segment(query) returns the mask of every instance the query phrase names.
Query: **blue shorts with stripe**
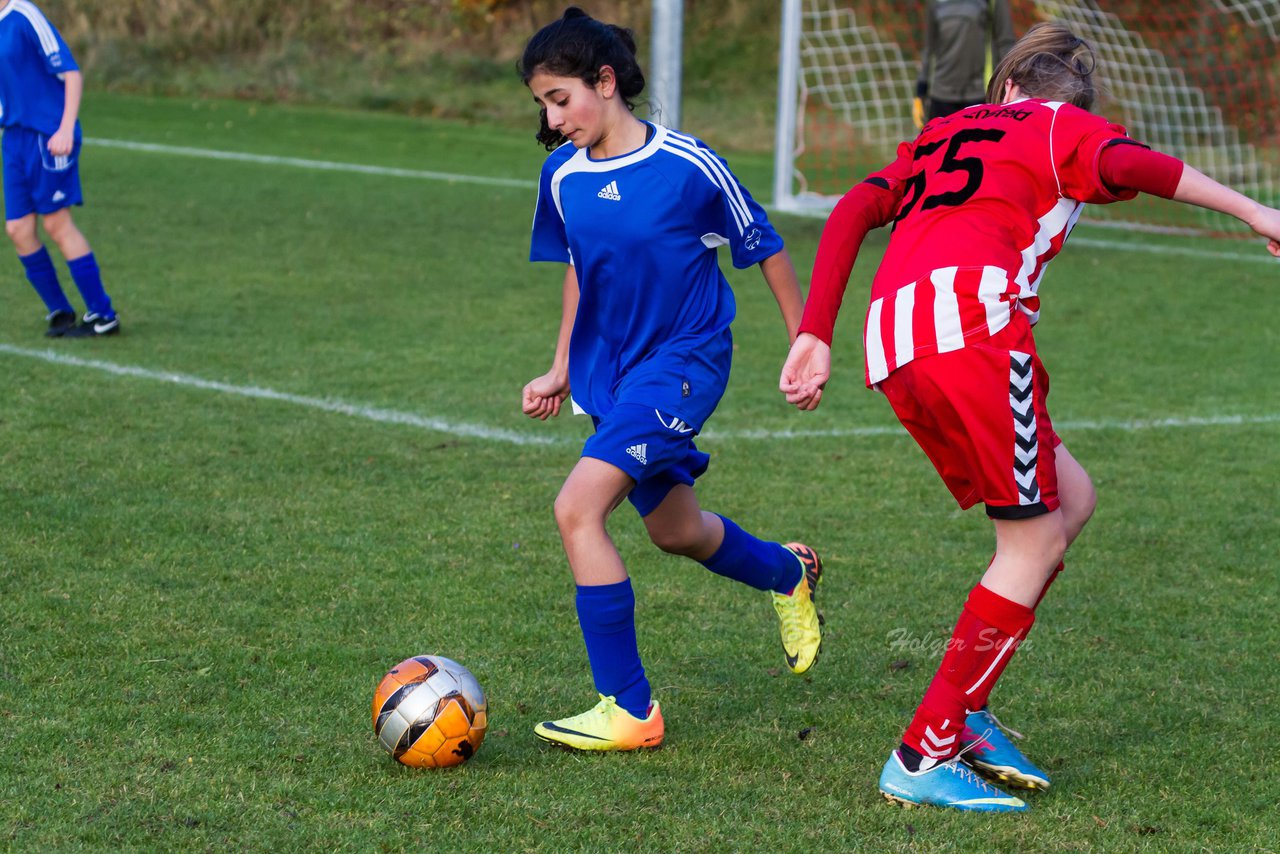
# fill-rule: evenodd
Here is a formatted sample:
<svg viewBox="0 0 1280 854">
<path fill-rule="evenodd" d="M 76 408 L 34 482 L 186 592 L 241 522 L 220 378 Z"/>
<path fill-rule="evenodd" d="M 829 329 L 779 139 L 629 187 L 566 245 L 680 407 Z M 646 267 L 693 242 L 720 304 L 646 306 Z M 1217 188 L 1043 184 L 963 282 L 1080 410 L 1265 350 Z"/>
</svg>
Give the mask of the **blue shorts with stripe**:
<svg viewBox="0 0 1280 854">
<path fill-rule="evenodd" d="M 53 213 L 67 207 L 83 203 L 78 164 L 81 142 L 78 133 L 71 153 L 67 156 L 52 156 L 47 149 L 48 136 L 27 128 L 12 126 L 5 128 L 0 146 L 3 158 L 3 184 L 6 220 L 16 220 L 33 213 L 43 215 Z"/>
<path fill-rule="evenodd" d="M 707 470 L 710 457 L 697 449 L 694 443 L 695 430 L 678 418 L 667 415 L 652 407 L 638 404 L 618 404 L 603 418 L 592 417 L 596 431 L 584 444 L 582 456 L 601 460 L 619 468 L 637 482 L 627 498 L 643 518 L 653 512 L 676 485 L 691 485 Z"/>
</svg>

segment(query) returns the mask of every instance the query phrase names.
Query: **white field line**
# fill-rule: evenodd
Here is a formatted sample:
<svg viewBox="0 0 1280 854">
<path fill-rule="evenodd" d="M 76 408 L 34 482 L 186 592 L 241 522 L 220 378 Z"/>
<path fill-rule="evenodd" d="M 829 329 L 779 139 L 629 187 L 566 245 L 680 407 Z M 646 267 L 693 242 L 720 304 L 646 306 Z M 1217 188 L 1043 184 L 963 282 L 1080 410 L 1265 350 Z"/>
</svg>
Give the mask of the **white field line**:
<svg viewBox="0 0 1280 854">
<path fill-rule="evenodd" d="M 60 365 L 90 369 L 110 374 L 162 382 L 243 397 L 269 400 L 382 423 L 399 424 L 461 437 L 483 439 L 518 445 L 541 445 L 554 444 L 555 440 L 549 437 L 531 436 L 511 431 L 335 400 L 297 395 L 254 386 L 244 386 L 208 380 L 185 374 L 153 370 L 72 356 L 47 350 L 31 350 L 0 343 L 0 353 L 40 360 Z"/>
<path fill-rule="evenodd" d="M 485 439 L 519 445 L 549 445 L 580 441 L 546 437 L 328 399 L 295 395 L 268 389 L 217 382 L 186 375 L 74 357 L 52 351 L 39 351 L 0 344 L 0 352 L 71 366 L 88 368 L 113 374 L 154 380 L 245 397 L 272 400 L 382 423 L 400 424 L 461 437 Z M 528 189 L 537 187 L 532 181 L 266 155 L 111 139 L 86 138 L 87 144 L 133 151 L 329 171 Z M 1227 415 L 1219 416 L 1123 421 L 1115 420 L 1063 422 L 1056 426 L 1064 430 L 1137 430 L 1278 423 L 1280 415 L 1247 416 Z M 811 430 L 709 430 L 702 437 L 708 439 L 781 440 L 815 438 L 898 436 L 906 434 L 899 426 L 870 426 Z M 1218 260 L 1275 263 L 1274 259 L 1264 253 L 1252 255 L 1134 242 L 1112 241 L 1078 237 L 1071 241 L 1072 245 L 1107 250 L 1176 255 Z"/>
<path fill-rule="evenodd" d="M 329 398 L 319 398 L 292 394 L 255 386 L 244 386 L 209 380 L 186 374 L 154 370 L 68 355 L 50 350 L 34 350 L 0 343 L 0 353 L 23 358 L 35 359 L 58 365 L 88 369 L 119 376 L 162 382 L 224 394 L 272 401 L 375 422 L 400 425 L 442 433 L 459 438 L 479 439 L 520 446 L 542 446 L 580 443 L 581 437 L 549 437 L 376 407 Z M 1069 432 L 1117 430 L 1127 432 L 1157 429 L 1209 427 L 1229 427 L 1280 424 L 1280 414 L 1252 416 L 1238 415 L 1197 416 L 1139 420 L 1102 420 L 1068 421 L 1055 424 L 1056 430 Z M 708 430 L 701 438 L 714 441 L 732 439 L 774 441 L 827 438 L 864 438 L 884 436 L 907 436 L 906 432 L 898 426 L 853 426 L 848 428 L 768 430 Z"/>
<path fill-rule="evenodd" d="M 216 160 L 246 162 L 258 164 L 284 166 L 315 170 L 345 172 L 384 176 L 529 189 L 536 189 L 536 182 L 529 180 L 500 178 L 339 162 L 324 161 L 290 157 L 252 154 L 100 138 L 87 138 L 83 141 L 91 145 L 135 151 L 193 157 Z"/>
<path fill-rule="evenodd" d="M 1263 238 L 1258 238 L 1256 242 L 1248 244 L 1251 249 L 1257 249 L 1251 254 L 1243 254 L 1200 249 L 1195 247 L 1188 247 L 1134 242 L 1112 241 L 1081 237 L 1068 238 L 1068 247 L 1080 247 L 1129 252 L 1142 252 L 1154 254 L 1182 256 L 1216 260 L 1278 264 L 1280 259 L 1270 255 L 1264 247 Z"/>
</svg>

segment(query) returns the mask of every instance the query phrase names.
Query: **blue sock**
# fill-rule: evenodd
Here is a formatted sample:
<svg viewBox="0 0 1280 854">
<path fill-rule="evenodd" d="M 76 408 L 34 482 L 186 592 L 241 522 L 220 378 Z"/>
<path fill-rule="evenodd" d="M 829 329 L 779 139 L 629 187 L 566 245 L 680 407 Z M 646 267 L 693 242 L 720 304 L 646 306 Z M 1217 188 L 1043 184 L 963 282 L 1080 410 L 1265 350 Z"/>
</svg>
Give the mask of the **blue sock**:
<svg viewBox="0 0 1280 854">
<path fill-rule="evenodd" d="M 91 251 L 88 255 L 67 262 L 73 279 L 90 313 L 97 314 L 107 321 L 115 317 L 110 298 L 106 293 L 101 280 L 99 268 L 94 255 Z"/>
<path fill-rule="evenodd" d="M 56 269 L 46 247 L 42 247 L 30 255 L 18 256 L 25 270 L 27 279 L 45 304 L 49 313 L 60 311 L 75 313 L 59 283 Z"/>
<path fill-rule="evenodd" d="M 803 568 L 794 553 L 778 543 L 763 541 L 744 531 L 728 518 L 721 516 L 724 526 L 724 539 L 717 551 L 702 564 L 712 572 L 746 584 L 757 589 L 789 594 L 803 577 Z"/>
<path fill-rule="evenodd" d="M 638 718 L 646 718 L 651 702 L 650 686 L 639 656 L 634 617 L 635 599 L 630 579 L 614 584 L 577 587 L 576 606 L 596 689 L 602 695 L 615 697 L 619 706 Z"/>
</svg>

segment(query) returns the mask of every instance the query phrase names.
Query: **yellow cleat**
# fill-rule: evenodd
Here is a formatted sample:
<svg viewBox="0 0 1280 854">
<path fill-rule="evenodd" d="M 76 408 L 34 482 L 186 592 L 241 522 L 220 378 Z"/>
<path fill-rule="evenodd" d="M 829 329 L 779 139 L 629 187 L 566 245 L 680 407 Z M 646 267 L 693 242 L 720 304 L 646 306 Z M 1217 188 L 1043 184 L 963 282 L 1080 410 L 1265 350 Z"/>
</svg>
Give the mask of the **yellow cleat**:
<svg viewBox="0 0 1280 854">
<path fill-rule="evenodd" d="M 823 565 L 816 551 L 801 543 L 790 543 L 785 546 L 795 554 L 803 568 L 802 578 L 790 595 L 771 593 L 773 604 L 781 622 L 781 636 L 788 667 L 797 674 L 807 672 L 816 662 L 821 649 L 823 617 L 816 607 L 814 600 L 815 591 L 822 577 Z"/>
<path fill-rule="evenodd" d="M 580 751 L 625 751 L 660 747 L 664 736 L 664 724 L 658 703 L 654 701 L 646 719 L 637 718 L 617 705 L 614 697 L 600 695 L 600 702 L 590 710 L 579 715 L 555 721 L 545 721 L 535 726 L 535 734 L 541 739 L 555 745 Z"/>
</svg>

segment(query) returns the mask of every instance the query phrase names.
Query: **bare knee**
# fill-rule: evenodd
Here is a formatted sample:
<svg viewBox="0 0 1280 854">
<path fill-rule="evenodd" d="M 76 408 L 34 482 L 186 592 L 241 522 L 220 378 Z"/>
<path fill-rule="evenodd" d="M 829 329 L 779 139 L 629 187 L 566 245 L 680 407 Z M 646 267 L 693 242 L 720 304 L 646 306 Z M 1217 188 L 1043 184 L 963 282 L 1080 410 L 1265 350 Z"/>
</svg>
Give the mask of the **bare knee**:
<svg viewBox="0 0 1280 854">
<path fill-rule="evenodd" d="M 567 539 L 584 530 L 603 525 L 605 516 L 596 502 L 591 501 L 566 489 L 562 489 L 554 503 L 553 510 L 556 523 L 562 537 Z"/>
<path fill-rule="evenodd" d="M 700 519 L 695 522 L 673 526 L 648 526 L 648 533 L 653 544 L 666 553 L 685 556 L 692 556 L 701 552 L 704 538 Z"/>
<path fill-rule="evenodd" d="M 1054 566 L 1062 561 L 1071 542 L 1071 538 L 1065 524 L 1052 535 L 1045 538 L 1042 543 L 1042 553 L 1045 564 L 1050 567 Z"/>
<path fill-rule="evenodd" d="M 17 220 L 7 220 L 5 224 L 6 234 L 13 243 L 19 255 L 28 255 L 37 251 L 41 246 L 36 234 L 36 222 L 34 214 Z"/>
<path fill-rule="evenodd" d="M 575 501 L 562 490 L 553 504 L 553 513 L 558 528 L 562 534 L 575 529 L 580 523 L 580 512 Z"/>
<path fill-rule="evenodd" d="M 67 257 L 77 257 L 79 244 L 84 242 L 84 238 L 80 233 L 71 216 L 69 209 L 64 209 L 42 217 L 42 226 L 51 239 L 56 243 Z"/>
<path fill-rule="evenodd" d="M 1090 479 L 1084 477 L 1073 482 L 1067 490 L 1060 490 L 1060 508 L 1062 513 L 1064 530 L 1068 547 L 1074 542 L 1093 515 L 1097 504 L 1097 494 Z"/>
<path fill-rule="evenodd" d="M 1068 528 L 1069 541 L 1073 541 L 1079 534 L 1094 514 L 1097 504 L 1097 493 L 1090 482 L 1086 490 L 1078 496 L 1069 511 Z"/>
<path fill-rule="evenodd" d="M 1063 446 L 1058 446 L 1056 459 L 1058 479 L 1058 492 L 1068 545 L 1076 539 L 1093 514 L 1097 501 L 1097 495 L 1090 477 L 1084 469 Z"/>
</svg>

